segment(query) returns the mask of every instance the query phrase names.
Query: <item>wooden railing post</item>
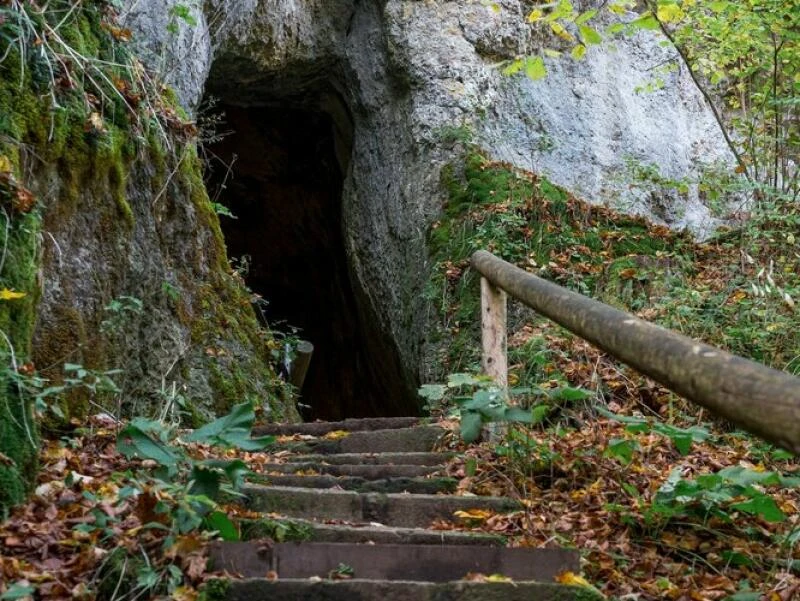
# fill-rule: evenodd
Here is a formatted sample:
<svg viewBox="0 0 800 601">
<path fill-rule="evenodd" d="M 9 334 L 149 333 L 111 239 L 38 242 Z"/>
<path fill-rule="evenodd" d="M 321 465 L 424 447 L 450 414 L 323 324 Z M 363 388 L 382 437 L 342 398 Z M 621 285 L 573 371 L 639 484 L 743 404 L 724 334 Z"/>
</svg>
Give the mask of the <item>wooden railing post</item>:
<svg viewBox="0 0 800 601">
<path fill-rule="evenodd" d="M 481 277 L 481 320 L 482 342 L 482 370 L 484 374 L 492 378 L 502 392 L 503 396 L 507 398 L 508 373 L 507 350 L 507 296 L 504 291 L 496 287 L 486 279 Z M 485 429 L 485 434 L 490 441 L 498 442 L 505 432 L 505 425 L 491 422 Z"/>
<path fill-rule="evenodd" d="M 508 379 L 507 372 L 508 368 L 507 359 L 507 294 L 482 277 L 481 282 L 481 319 L 482 341 L 482 369 L 485 374 L 491 377 L 504 392 L 507 388 Z"/>
<path fill-rule="evenodd" d="M 302 389 L 311 359 L 314 349 L 313 343 L 300 339 L 295 350 L 295 356 L 290 365 L 288 381 L 296 388 L 299 393 Z"/>
</svg>

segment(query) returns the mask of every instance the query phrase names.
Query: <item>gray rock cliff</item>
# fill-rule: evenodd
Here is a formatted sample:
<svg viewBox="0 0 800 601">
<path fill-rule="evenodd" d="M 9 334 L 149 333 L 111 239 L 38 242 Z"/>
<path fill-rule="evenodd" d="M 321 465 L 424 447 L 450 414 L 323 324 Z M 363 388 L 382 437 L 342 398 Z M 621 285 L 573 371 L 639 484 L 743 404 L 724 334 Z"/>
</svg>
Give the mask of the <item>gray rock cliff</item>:
<svg viewBox="0 0 800 601">
<path fill-rule="evenodd" d="M 342 227 L 359 310 L 375 325 L 379 346 L 392 347 L 399 360 L 399 378 L 411 393 L 419 367 L 426 306 L 421 294 L 426 275 L 425 234 L 441 203 L 440 172 L 442 165 L 457 158 L 458 150 L 441 143 L 446 129 L 466 126 L 493 156 L 541 174 L 590 201 L 623 206 L 675 226 L 703 232 L 714 223 L 692 185 L 685 195 L 672 198 L 631 190 L 620 184 L 631 162 L 658 166 L 666 178 L 695 180 L 704 164 L 731 160 L 716 122 L 684 69 L 669 75 L 662 90 L 638 94 L 634 88 L 648 79 L 651 67 L 675 56 L 654 34 L 644 33 L 590 50 L 582 62 L 549 61 L 549 77 L 539 81 L 501 75 L 497 62 L 537 50 L 537 42 L 524 24 L 523 1 L 501 0 L 498 11 L 482 0 L 210 0 L 193 28 L 181 21 L 178 35 L 169 32 L 170 0 L 137 0 L 127 12 L 127 21 L 138 33 L 190 112 L 204 94 L 213 94 L 228 104 L 243 107 L 301 107 L 329 115 L 336 130 L 337 155 L 343 172 Z"/>
</svg>

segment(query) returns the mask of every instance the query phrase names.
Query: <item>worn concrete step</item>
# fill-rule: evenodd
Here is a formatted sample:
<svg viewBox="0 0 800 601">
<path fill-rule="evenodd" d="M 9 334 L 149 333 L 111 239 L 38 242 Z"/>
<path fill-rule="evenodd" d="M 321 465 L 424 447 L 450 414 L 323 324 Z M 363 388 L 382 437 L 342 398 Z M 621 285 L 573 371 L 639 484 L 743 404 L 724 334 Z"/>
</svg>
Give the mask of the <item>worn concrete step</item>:
<svg viewBox="0 0 800 601">
<path fill-rule="evenodd" d="M 418 528 L 391 527 L 375 524 L 322 523 L 298 518 L 281 518 L 277 519 L 247 520 L 241 523 L 241 537 L 245 541 L 268 538 L 277 538 L 285 542 L 290 541 L 298 542 L 303 541 L 348 543 L 455 545 L 492 546 L 503 546 L 507 543 L 504 536 L 479 532 L 468 532 L 453 530 L 433 530 Z"/>
<path fill-rule="evenodd" d="M 455 520 L 454 512 L 459 510 L 484 509 L 499 512 L 517 511 L 522 507 L 518 502 L 507 498 L 493 497 L 402 494 L 362 493 L 332 489 L 311 489 L 303 488 L 248 485 L 243 490 L 249 508 L 257 511 L 279 513 L 289 517 L 313 518 L 357 522 L 375 522 L 390 526 L 413 527 L 428 527 L 435 519 Z"/>
<path fill-rule="evenodd" d="M 400 465 L 433 466 L 443 466 L 456 453 L 446 452 L 439 453 L 433 452 L 367 452 L 365 453 L 345 453 L 325 455 L 319 454 L 302 454 L 292 457 L 292 462 L 303 463 L 312 463 L 332 465 Z"/>
<path fill-rule="evenodd" d="M 333 439 L 318 438 L 309 440 L 280 442 L 278 446 L 296 452 L 303 452 L 319 454 L 354 453 L 415 452 L 430 452 L 446 431 L 442 428 L 434 426 L 417 426 L 409 428 L 391 429 L 353 432 L 341 438 Z"/>
<path fill-rule="evenodd" d="M 392 580 L 430 582 L 449 582 L 463 579 L 467 574 L 475 573 L 487 575 L 498 574 L 517 580 L 551 582 L 561 573 L 567 571 L 578 572 L 580 568 L 578 552 L 572 550 L 554 549 L 453 546 L 447 545 L 371 544 L 295 542 L 267 544 L 257 542 L 214 543 L 210 549 L 209 559 L 213 570 L 239 574 L 244 577 L 260 577 L 273 570 L 280 578 L 295 578 L 326 577 L 341 565 L 347 565 L 349 576 L 370 580 Z"/>
<path fill-rule="evenodd" d="M 288 435 L 297 434 L 321 436 L 334 431 L 345 431 L 349 432 L 379 430 L 405 428 L 415 426 L 421 423 L 421 417 L 395 417 L 393 418 L 363 418 L 329 422 L 310 422 L 298 424 L 266 424 L 253 427 L 253 432 L 255 436 L 272 435 Z"/>
<path fill-rule="evenodd" d="M 429 478 L 418 478 L 396 477 L 376 479 L 367 479 L 359 477 L 323 475 L 260 475 L 255 478 L 251 477 L 250 480 L 273 486 L 327 489 L 338 488 L 360 492 L 400 493 L 404 492 L 424 494 L 450 493 L 455 491 L 458 483 L 457 479 L 447 477 Z"/>
<path fill-rule="evenodd" d="M 228 586 L 209 583 L 216 590 L 225 590 L 225 601 L 587 601 L 603 599 L 598 595 L 593 595 L 584 588 L 536 582 L 485 583 L 468 581 L 443 583 L 356 580 L 323 580 L 317 581 L 306 579 L 285 580 L 250 579 L 229 582 Z"/>
<path fill-rule="evenodd" d="M 264 466 L 268 472 L 295 475 L 321 475 L 344 476 L 375 480 L 398 477 L 405 478 L 416 478 L 432 474 L 442 469 L 443 465 L 406 465 L 382 464 L 346 464 L 342 465 L 313 462 L 305 462 L 299 463 L 293 462 L 281 464 L 268 464 Z M 441 458 L 442 464 L 446 462 L 446 458 Z"/>
</svg>

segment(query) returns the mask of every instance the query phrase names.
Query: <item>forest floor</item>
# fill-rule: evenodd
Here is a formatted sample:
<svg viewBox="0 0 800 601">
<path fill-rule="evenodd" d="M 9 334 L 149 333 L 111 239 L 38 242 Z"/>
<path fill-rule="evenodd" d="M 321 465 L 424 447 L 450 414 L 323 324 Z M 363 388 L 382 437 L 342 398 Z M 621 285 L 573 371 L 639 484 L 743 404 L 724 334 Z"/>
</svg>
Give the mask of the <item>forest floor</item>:
<svg viewBox="0 0 800 601">
<path fill-rule="evenodd" d="M 611 599 L 792 599 L 800 587 L 795 539 L 800 531 L 800 490 L 795 476 L 800 465 L 746 437 L 712 427 L 693 430 L 697 439 L 683 455 L 673 439 L 677 430 L 663 434 L 647 428 L 597 416 L 570 427 L 543 429 L 519 428 L 498 444 L 465 445 L 458 439 L 456 422 L 442 422 L 455 430 L 448 446 L 465 451 L 448 466 L 447 473 L 460 479 L 458 494 L 506 495 L 522 499 L 526 510 L 504 515 L 478 511 L 435 524 L 434 528 L 482 531 L 505 535 L 512 546 L 570 546 L 582 551 L 584 578 Z M 184 601 L 197 599 L 199 586 L 214 575 L 206 570 L 206 545 L 217 536 L 206 525 L 187 529 L 174 521 L 175 510 L 188 499 L 167 482 L 151 478 L 154 461 L 130 460 L 116 450 L 117 428 L 96 418 L 59 441 L 48 441 L 41 452 L 42 469 L 34 496 L 0 526 L 0 572 L 4 599 L 47 598 L 105 599 L 162 596 Z M 196 459 L 240 459 L 256 473 L 270 474 L 270 464 L 285 460 L 285 452 L 241 452 L 194 444 L 182 446 Z M 238 518 L 253 517 L 232 505 L 221 509 Z"/>
</svg>

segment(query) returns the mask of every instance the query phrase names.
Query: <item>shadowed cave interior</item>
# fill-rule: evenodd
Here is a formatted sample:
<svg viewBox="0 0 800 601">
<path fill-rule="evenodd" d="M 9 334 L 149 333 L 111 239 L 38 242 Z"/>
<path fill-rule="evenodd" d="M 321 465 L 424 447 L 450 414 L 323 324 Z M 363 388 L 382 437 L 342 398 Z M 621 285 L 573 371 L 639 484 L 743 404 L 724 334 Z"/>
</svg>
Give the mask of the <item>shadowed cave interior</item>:
<svg viewBox="0 0 800 601">
<path fill-rule="evenodd" d="M 208 148 L 213 156 L 207 179 L 211 199 L 227 207 L 235 218 L 220 216 L 230 258 L 244 267 L 246 284 L 266 301 L 261 310 L 271 328 L 287 332 L 291 327 L 299 328 L 298 336 L 313 343 L 315 348 L 301 396 L 304 418 L 333 420 L 351 417 L 411 415 L 419 411 L 418 404 L 407 392 L 409 386 L 403 380 L 399 357 L 391 340 L 381 331 L 369 308 L 363 291 L 354 286 L 347 260 L 342 223 L 343 171 L 347 169 L 350 151 L 328 115 L 320 111 L 278 107 L 241 107 L 223 104 L 216 107 L 225 117 L 220 130 L 232 132 Z"/>
</svg>

